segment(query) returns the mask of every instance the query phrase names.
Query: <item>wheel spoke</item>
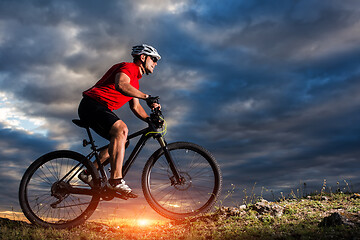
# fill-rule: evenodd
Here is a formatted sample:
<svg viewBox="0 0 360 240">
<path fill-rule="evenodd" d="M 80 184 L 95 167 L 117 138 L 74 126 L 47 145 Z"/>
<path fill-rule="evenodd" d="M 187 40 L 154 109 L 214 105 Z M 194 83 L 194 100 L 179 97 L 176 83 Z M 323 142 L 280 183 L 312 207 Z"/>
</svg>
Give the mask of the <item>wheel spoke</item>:
<svg viewBox="0 0 360 240">
<path fill-rule="evenodd" d="M 20 203 L 22 208 L 26 210 L 27 215 L 31 215 L 30 219 L 41 225 L 62 228 L 79 224 L 85 220 L 85 216 L 90 216 L 96 208 L 100 198 L 98 193 L 94 193 L 95 195 L 70 194 L 67 189 L 71 187 L 91 188 L 86 184 L 81 182 L 77 177 L 77 169 L 82 167 L 81 161 L 85 161 L 83 156 L 77 153 L 69 151 L 56 151 L 43 156 L 36 161 L 26 172 L 21 182 Z M 94 172 L 91 177 L 95 178 Z M 85 166 L 89 169 L 91 167 Z M 64 178 L 66 175 L 66 182 Z"/>
<path fill-rule="evenodd" d="M 200 147 L 196 145 L 188 143 L 175 143 L 168 146 L 173 162 L 183 181 L 180 183 L 172 182 L 176 180 L 163 153 L 153 162 L 149 162 L 147 173 L 143 178 L 150 192 L 149 196 L 146 195 L 147 191 L 144 191 L 146 198 L 157 211 L 163 215 L 172 218 L 179 218 L 196 214 L 200 212 L 209 210 L 214 203 L 220 192 L 221 186 L 221 173 L 215 160 L 204 150 Z M 219 180 L 216 183 L 215 179 Z"/>
</svg>

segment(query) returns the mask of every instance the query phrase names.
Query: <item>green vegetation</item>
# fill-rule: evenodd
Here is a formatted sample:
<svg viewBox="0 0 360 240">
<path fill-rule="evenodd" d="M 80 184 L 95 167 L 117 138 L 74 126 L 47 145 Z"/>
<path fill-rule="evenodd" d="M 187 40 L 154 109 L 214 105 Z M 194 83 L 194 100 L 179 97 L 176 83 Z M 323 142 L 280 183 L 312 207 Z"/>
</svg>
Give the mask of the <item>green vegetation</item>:
<svg viewBox="0 0 360 240">
<path fill-rule="evenodd" d="M 322 194 L 299 199 L 285 199 L 275 202 L 269 202 L 260 198 L 256 203 L 234 207 L 218 207 L 214 212 L 181 221 L 172 221 L 144 226 L 129 224 L 125 221 L 120 224 L 110 223 L 109 224 L 90 222 L 76 228 L 65 230 L 46 229 L 30 225 L 24 222 L 0 219 L 0 239 L 69 239 L 76 240 L 99 239 L 223 239 L 350 239 L 360 239 L 360 195 L 339 193 L 335 194 Z"/>
</svg>

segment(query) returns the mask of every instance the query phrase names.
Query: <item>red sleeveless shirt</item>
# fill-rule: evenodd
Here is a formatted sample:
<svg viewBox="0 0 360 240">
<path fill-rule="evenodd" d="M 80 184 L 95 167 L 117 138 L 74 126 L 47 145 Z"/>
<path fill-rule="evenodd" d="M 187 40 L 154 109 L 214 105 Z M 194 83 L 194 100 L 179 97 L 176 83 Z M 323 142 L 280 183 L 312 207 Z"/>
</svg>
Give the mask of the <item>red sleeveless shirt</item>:
<svg viewBox="0 0 360 240">
<path fill-rule="evenodd" d="M 142 76 L 138 66 L 134 63 L 123 62 L 113 65 L 105 74 L 94 86 L 87 90 L 83 92 L 83 95 L 90 97 L 97 101 L 101 104 L 107 106 L 111 110 L 116 110 L 122 107 L 126 103 L 133 98 L 125 96 L 115 89 L 115 77 L 117 73 L 121 72 L 126 74 L 130 79 L 130 84 L 137 89 L 139 89 L 139 80 Z"/>
</svg>

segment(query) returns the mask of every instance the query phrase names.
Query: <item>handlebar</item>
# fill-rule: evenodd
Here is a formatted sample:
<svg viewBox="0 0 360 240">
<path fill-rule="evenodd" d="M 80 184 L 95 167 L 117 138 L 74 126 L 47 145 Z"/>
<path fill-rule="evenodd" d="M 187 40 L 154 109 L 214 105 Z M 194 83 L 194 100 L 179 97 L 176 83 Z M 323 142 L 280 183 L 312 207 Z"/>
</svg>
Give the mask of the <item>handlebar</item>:
<svg viewBox="0 0 360 240">
<path fill-rule="evenodd" d="M 160 97 L 152 97 L 150 95 L 148 99 L 146 99 L 147 104 L 151 109 L 151 112 L 149 120 L 149 124 L 150 124 L 154 125 L 152 126 L 158 129 L 163 127 L 165 121 L 161 111 L 159 107 L 155 108 L 152 108 L 152 106 L 155 103 L 159 104 L 159 101 Z"/>
<path fill-rule="evenodd" d="M 158 105 L 160 97 L 159 96 L 153 97 L 150 95 L 149 94 L 148 98 L 145 99 L 147 104 L 149 108 L 153 108 L 153 104 L 157 103 Z"/>
</svg>

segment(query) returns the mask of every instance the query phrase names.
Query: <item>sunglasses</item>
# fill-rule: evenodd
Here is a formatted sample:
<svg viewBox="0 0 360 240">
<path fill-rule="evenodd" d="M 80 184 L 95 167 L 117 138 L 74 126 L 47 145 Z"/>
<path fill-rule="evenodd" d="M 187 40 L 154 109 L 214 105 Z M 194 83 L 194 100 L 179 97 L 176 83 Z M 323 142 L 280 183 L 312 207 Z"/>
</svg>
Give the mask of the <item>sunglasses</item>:
<svg viewBox="0 0 360 240">
<path fill-rule="evenodd" d="M 155 64 L 158 60 L 157 58 L 153 56 L 149 56 L 152 60 Z"/>
</svg>

